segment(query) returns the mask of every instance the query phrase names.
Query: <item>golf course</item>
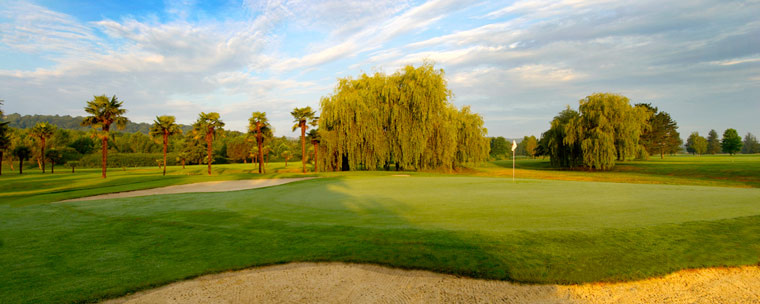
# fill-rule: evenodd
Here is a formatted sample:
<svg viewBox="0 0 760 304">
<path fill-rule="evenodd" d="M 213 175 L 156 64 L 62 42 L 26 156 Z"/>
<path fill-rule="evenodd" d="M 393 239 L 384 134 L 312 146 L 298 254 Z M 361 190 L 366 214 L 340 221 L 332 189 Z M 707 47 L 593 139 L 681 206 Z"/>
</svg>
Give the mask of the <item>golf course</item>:
<svg viewBox="0 0 760 304">
<path fill-rule="evenodd" d="M 661 159 L 622 162 L 612 171 L 555 170 L 544 159 L 518 159 L 513 183 L 511 161 L 481 163 L 456 172 L 364 171 L 313 173 L 304 174 L 281 163 L 269 163 L 266 174 L 257 174 L 253 164 L 214 165 L 212 175 L 205 175 L 206 166 L 168 167 L 166 177 L 155 167 L 111 169 L 108 179 L 100 179 L 100 169 L 82 169 L 74 173 L 42 174 L 31 169 L 19 175 L 3 171 L 0 187 L 0 297 L 3 303 L 95 302 L 212 273 L 294 262 L 343 262 L 368 264 L 527 284 L 570 284 L 631 281 L 663 276 L 684 269 L 760 264 L 760 155 L 721 156 L 672 156 Z M 297 178 L 315 177 L 257 189 L 219 192 L 161 194 L 82 201 L 62 201 L 96 195 L 212 181 Z"/>
</svg>

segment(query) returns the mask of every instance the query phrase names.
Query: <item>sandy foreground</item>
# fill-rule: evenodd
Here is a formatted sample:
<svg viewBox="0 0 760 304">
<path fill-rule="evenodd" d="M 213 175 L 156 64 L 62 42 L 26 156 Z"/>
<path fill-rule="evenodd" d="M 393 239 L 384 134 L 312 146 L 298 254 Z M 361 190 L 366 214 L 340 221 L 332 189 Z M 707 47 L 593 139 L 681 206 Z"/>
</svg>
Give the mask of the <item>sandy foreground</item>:
<svg viewBox="0 0 760 304">
<path fill-rule="evenodd" d="M 206 192 L 220 192 L 244 190 L 280 185 L 297 181 L 305 180 L 315 178 L 313 177 L 306 177 L 302 178 L 259 179 L 245 180 L 219 181 L 205 182 L 171 186 L 141 190 L 114 193 L 85 197 L 61 201 L 62 202 L 84 201 L 106 199 L 144 196 L 166 194 Z"/>
<path fill-rule="evenodd" d="M 424 271 L 396 269 L 372 265 L 337 263 L 292 263 L 281 265 L 269 266 L 204 276 L 104 302 L 109 304 L 124 303 L 370 303 L 760 303 L 760 267 L 752 266 L 729 268 L 714 268 L 680 271 L 663 277 L 623 283 L 595 283 L 579 285 L 524 285 L 501 281 L 472 279 Z"/>
</svg>

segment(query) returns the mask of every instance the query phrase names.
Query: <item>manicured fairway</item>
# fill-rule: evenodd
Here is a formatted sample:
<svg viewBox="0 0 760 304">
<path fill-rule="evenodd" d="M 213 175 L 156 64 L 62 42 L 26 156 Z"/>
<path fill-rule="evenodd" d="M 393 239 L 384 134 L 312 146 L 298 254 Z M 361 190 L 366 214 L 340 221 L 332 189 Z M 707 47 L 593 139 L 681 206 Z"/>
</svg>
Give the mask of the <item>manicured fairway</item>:
<svg viewBox="0 0 760 304">
<path fill-rule="evenodd" d="M 565 283 L 638 279 L 691 267 L 758 264 L 760 260 L 760 189 L 539 180 L 518 180 L 517 184 L 503 178 L 412 174 L 408 178 L 387 173 L 353 173 L 268 188 L 222 193 L 180 194 L 73 203 L 17 205 L 0 204 L 0 293 L 3 303 L 28 302 L 62 302 L 95 300 L 211 272 L 293 261 L 342 261 L 363 262 L 530 283 Z"/>
</svg>

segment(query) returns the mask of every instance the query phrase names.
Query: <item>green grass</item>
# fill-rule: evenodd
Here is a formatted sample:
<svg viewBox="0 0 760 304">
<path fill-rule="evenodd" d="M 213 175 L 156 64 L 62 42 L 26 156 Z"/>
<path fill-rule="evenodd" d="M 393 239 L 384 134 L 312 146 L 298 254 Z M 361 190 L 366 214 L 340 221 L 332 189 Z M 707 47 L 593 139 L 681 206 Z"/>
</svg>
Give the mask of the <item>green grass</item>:
<svg viewBox="0 0 760 304">
<path fill-rule="evenodd" d="M 713 266 L 751 265 L 760 263 L 760 192 L 751 181 L 731 181 L 734 175 L 753 180 L 759 157 L 735 158 L 745 162 L 735 166 L 722 157 L 693 159 L 677 157 L 622 165 L 635 167 L 611 172 L 553 171 L 540 161 L 526 160 L 519 163 L 523 175 L 533 172 L 547 179 L 499 179 L 505 169 L 500 161 L 464 175 L 409 173 L 409 177 L 392 176 L 397 172 L 321 173 L 322 178 L 267 188 L 222 193 L 180 194 L 69 203 L 47 203 L 58 198 L 208 180 L 253 178 L 251 164 L 214 166 L 225 174 L 201 175 L 205 168 L 171 169 L 171 176 L 161 177 L 155 167 L 111 172 L 107 181 L 99 179 L 97 170 L 82 174 L 3 176 L 0 201 L 0 303 L 80 302 L 95 301 L 212 272 L 295 261 L 334 261 L 361 262 L 528 283 L 570 283 L 629 280 L 661 275 L 680 269 Z M 585 182 L 548 179 L 588 179 L 614 182 Z M 274 173 L 266 176 L 304 176 L 290 173 Z M 674 179 L 690 185 L 670 185 Z"/>
</svg>

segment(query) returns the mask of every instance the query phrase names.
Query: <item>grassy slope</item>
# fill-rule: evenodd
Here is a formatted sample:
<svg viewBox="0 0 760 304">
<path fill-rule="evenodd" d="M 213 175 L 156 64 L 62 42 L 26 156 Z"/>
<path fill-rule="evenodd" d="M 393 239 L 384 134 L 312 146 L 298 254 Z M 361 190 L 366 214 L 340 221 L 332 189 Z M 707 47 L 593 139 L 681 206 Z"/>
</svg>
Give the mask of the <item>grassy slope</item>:
<svg viewBox="0 0 760 304">
<path fill-rule="evenodd" d="M 0 204 L 0 269 L 0 294 L 5 302 L 64 302 L 100 299 L 205 273 L 290 261 L 357 261 L 524 282 L 579 282 L 643 278 L 685 268 L 706 266 L 756 264 L 760 255 L 760 189 L 527 180 L 516 183 L 500 178 L 414 174 L 410 177 L 392 177 L 390 172 L 327 174 L 334 177 L 262 189 L 223 193 L 185 194 L 58 204 L 37 204 L 20 207 Z"/>
</svg>

